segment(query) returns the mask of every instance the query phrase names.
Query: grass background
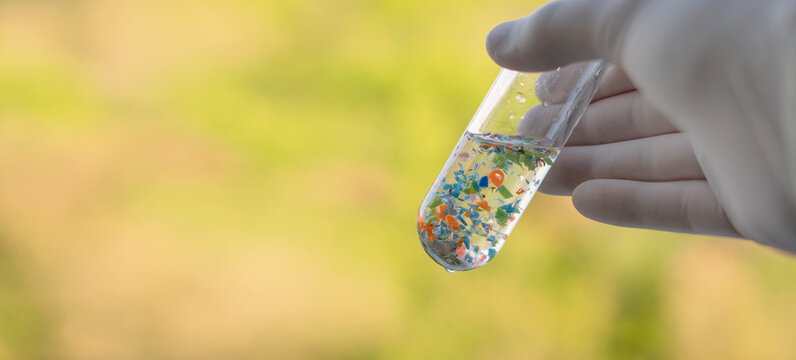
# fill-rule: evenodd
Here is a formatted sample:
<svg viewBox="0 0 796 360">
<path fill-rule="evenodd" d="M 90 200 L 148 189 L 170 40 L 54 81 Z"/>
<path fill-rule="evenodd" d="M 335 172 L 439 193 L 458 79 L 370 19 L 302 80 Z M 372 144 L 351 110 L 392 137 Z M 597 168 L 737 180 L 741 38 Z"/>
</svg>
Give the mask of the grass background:
<svg viewBox="0 0 796 360">
<path fill-rule="evenodd" d="M 449 359 L 792 359 L 796 351 L 796 263 L 793 258 L 741 241 L 616 228 L 581 219 L 567 199 L 537 195 L 501 254 L 490 265 L 476 271 L 449 275 L 424 254 L 416 237 L 414 220 L 418 205 L 498 71 L 484 51 L 484 36 L 494 24 L 530 13 L 541 1 L 351 0 L 191 0 L 1 0 L 0 13 L 0 359 Z"/>
</svg>

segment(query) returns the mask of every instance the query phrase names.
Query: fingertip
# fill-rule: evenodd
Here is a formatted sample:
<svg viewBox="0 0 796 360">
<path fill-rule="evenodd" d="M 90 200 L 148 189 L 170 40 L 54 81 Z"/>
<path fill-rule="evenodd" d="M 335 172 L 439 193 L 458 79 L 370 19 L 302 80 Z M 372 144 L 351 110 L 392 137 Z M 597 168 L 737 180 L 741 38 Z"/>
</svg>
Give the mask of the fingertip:
<svg viewBox="0 0 796 360">
<path fill-rule="evenodd" d="M 521 119 L 518 125 L 518 132 L 526 137 L 537 138 L 541 139 L 545 138 L 550 128 L 554 122 L 558 113 L 562 110 L 563 106 L 561 105 L 548 105 L 540 104 L 533 107 L 526 112 Z"/>
<path fill-rule="evenodd" d="M 514 21 L 508 21 L 500 24 L 493 28 L 488 34 L 486 38 L 486 49 L 489 56 L 499 65 L 506 67 L 504 64 L 503 57 L 506 51 L 506 43 L 514 26 Z"/>
<path fill-rule="evenodd" d="M 587 181 L 575 187 L 572 193 L 572 203 L 576 210 L 582 215 L 588 218 L 592 218 L 586 214 L 590 211 L 590 207 L 592 203 L 594 203 L 593 199 L 596 195 L 588 181 Z"/>
<path fill-rule="evenodd" d="M 615 224 L 617 218 L 626 218 L 633 215 L 623 211 L 632 208 L 627 204 L 617 204 L 628 198 L 612 197 L 612 189 L 611 184 L 616 185 L 617 180 L 596 179 L 586 181 L 576 186 L 572 193 L 572 202 L 576 210 L 583 216 L 596 221 L 604 223 Z M 608 204 L 612 206 L 605 206 Z"/>
<path fill-rule="evenodd" d="M 536 31 L 529 31 L 529 27 L 535 27 L 534 22 L 530 19 L 534 14 L 515 20 L 504 22 L 493 28 L 487 36 L 486 43 L 487 52 L 494 62 L 502 67 L 517 71 L 530 72 L 534 72 L 556 68 L 549 65 L 543 65 L 541 68 L 538 63 L 540 60 L 545 61 L 544 57 L 534 56 L 532 50 L 538 47 L 539 37 Z"/>
<path fill-rule="evenodd" d="M 556 43 L 560 35 L 553 32 L 557 24 L 551 23 L 551 19 L 555 18 L 563 4 L 559 1 L 554 1 L 544 5 L 532 13 L 519 19 L 502 23 L 494 28 L 487 36 L 487 51 L 490 57 L 500 66 L 517 71 L 534 72 L 551 70 L 569 63 L 568 59 L 564 59 L 559 56 Z"/>
<path fill-rule="evenodd" d="M 617 62 L 624 32 L 633 19 L 636 9 L 643 1 L 582 0 L 557 0 L 545 4 L 527 17 L 497 25 L 487 36 L 487 51 L 494 61 L 505 68 L 521 71 L 534 72 L 551 70 L 571 63 L 602 58 L 608 61 Z"/>
</svg>

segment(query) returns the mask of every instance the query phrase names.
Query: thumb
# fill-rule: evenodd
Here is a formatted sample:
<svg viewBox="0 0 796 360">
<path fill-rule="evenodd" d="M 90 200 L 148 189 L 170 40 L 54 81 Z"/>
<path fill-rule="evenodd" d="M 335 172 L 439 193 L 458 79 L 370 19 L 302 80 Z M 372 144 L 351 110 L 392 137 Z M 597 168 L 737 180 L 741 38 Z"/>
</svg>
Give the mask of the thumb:
<svg viewBox="0 0 796 360">
<path fill-rule="evenodd" d="M 504 67 L 521 71 L 545 71 L 576 62 L 601 58 L 613 63 L 619 63 L 624 33 L 635 16 L 640 5 L 648 1 L 642 0 L 559 0 L 547 4 L 535 12 L 523 18 L 498 25 L 488 34 L 486 43 L 488 53 L 495 62 Z"/>
</svg>

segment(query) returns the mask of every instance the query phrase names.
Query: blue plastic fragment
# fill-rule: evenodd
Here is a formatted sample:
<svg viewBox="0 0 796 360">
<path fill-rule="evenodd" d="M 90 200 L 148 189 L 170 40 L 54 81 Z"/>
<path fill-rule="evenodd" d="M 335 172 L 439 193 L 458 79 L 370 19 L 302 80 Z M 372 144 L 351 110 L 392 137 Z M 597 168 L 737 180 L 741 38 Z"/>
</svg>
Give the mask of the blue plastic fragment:
<svg viewBox="0 0 796 360">
<path fill-rule="evenodd" d="M 462 187 L 458 184 L 453 184 L 450 189 L 450 194 L 454 197 L 458 198 L 461 193 L 462 189 Z"/>
<path fill-rule="evenodd" d="M 503 209 L 506 213 L 511 214 L 519 212 L 518 207 L 517 209 L 516 203 L 512 203 L 514 204 L 509 204 L 501 206 L 500 208 Z"/>
<path fill-rule="evenodd" d="M 497 252 L 494 248 L 490 248 L 488 251 L 488 260 L 491 260 L 497 253 Z"/>
<path fill-rule="evenodd" d="M 479 186 L 482 188 L 484 188 L 488 187 L 489 183 L 489 180 L 487 176 L 482 176 L 479 182 Z"/>
</svg>

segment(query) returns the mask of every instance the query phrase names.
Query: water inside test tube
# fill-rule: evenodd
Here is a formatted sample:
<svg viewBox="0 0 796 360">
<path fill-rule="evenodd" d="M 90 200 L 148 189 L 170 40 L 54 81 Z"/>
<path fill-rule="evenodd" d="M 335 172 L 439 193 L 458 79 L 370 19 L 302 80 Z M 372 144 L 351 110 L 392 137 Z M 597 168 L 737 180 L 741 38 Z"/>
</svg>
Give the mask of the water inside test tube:
<svg viewBox="0 0 796 360">
<path fill-rule="evenodd" d="M 425 251 L 449 272 L 474 269 L 488 263 L 500 250 L 558 155 L 560 149 L 545 145 L 538 141 L 529 138 L 488 134 L 474 134 L 465 132 L 421 205 L 418 215 L 418 233 Z"/>
</svg>

